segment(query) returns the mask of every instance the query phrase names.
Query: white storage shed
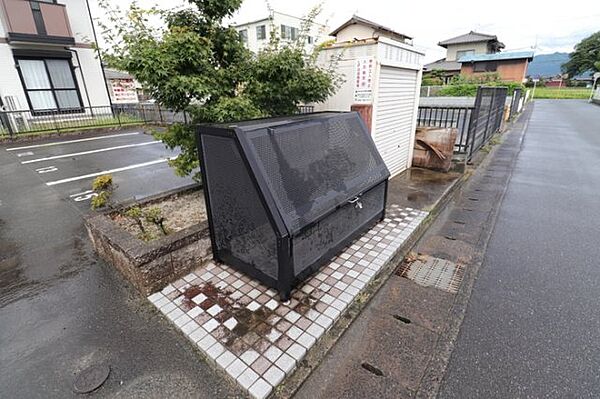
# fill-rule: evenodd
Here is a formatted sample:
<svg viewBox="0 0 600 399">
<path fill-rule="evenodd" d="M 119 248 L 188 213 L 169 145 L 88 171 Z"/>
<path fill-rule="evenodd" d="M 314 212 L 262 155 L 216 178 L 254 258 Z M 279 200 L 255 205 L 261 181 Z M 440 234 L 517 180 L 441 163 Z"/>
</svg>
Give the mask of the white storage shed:
<svg viewBox="0 0 600 399">
<path fill-rule="evenodd" d="M 392 175 L 397 175 L 411 166 L 416 128 L 424 54 L 405 42 L 397 40 L 397 33 L 368 22 L 373 32 L 369 38 L 334 43 L 322 51 L 319 56 L 319 62 L 323 65 L 330 65 L 331 60 L 337 60 L 337 70 L 344 77 L 344 82 L 336 94 L 326 101 L 315 106 L 315 111 L 346 111 L 355 110 L 360 112 L 370 131 L 380 153 Z M 364 24 L 364 19 L 358 19 L 358 23 L 346 24 L 348 29 L 356 29 L 356 24 Z M 390 31 L 396 35 L 385 34 Z"/>
</svg>

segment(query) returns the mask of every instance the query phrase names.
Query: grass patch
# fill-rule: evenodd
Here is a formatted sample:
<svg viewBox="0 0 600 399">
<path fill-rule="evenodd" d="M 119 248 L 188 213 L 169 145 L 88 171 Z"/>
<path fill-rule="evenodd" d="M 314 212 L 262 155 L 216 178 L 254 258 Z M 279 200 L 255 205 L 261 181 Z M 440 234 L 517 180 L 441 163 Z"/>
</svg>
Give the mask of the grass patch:
<svg viewBox="0 0 600 399">
<path fill-rule="evenodd" d="M 546 87 L 537 87 L 535 90 L 534 99 L 588 99 L 591 93 L 592 88 L 572 88 L 568 87 L 564 88 Z"/>
</svg>

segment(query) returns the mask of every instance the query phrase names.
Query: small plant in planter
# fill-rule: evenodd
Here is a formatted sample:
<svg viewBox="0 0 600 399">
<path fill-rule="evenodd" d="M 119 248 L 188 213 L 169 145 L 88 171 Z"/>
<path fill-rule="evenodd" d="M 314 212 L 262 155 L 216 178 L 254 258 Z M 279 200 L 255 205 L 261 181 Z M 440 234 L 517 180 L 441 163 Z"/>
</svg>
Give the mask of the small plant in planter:
<svg viewBox="0 0 600 399">
<path fill-rule="evenodd" d="M 165 236 L 169 234 L 167 229 L 164 225 L 166 218 L 162 214 L 161 209 L 157 207 L 153 207 L 145 210 L 145 218 L 147 222 L 155 224 Z"/>
<path fill-rule="evenodd" d="M 110 198 L 114 190 L 113 180 L 112 175 L 108 174 L 97 177 L 92 184 L 92 190 L 98 194 L 94 197 L 91 202 L 91 208 L 95 210 L 110 205 Z"/>
<path fill-rule="evenodd" d="M 138 236 L 141 240 L 145 241 L 149 241 L 153 238 L 151 233 L 145 230 L 143 219 L 144 215 L 142 212 L 142 208 L 138 205 L 130 207 L 127 211 L 125 211 L 124 215 L 133 220 L 135 224 L 140 229 L 140 233 Z"/>
</svg>

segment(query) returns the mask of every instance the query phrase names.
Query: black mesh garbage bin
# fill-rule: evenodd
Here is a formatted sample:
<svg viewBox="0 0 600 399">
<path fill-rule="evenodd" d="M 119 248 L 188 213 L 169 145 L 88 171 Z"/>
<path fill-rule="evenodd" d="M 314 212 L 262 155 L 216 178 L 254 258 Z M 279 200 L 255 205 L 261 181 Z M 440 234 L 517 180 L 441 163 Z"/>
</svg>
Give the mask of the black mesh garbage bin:
<svg viewBox="0 0 600 399">
<path fill-rule="evenodd" d="M 278 290 L 282 300 L 287 300 L 293 287 L 336 255 L 344 248 L 384 217 L 389 172 L 377 150 L 362 120 L 357 113 L 318 113 L 281 118 L 261 119 L 229 124 L 198 126 L 197 138 L 214 258 L 243 272 Z"/>
</svg>

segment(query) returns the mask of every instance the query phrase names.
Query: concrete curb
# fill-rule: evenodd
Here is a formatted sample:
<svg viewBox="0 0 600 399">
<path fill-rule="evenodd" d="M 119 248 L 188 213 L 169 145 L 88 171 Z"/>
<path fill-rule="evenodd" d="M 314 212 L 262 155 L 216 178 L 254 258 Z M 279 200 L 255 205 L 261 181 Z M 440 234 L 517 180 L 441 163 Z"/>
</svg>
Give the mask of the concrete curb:
<svg viewBox="0 0 600 399">
<path fill-rule="evenodd" d="M 272 397 L 281 398 L 291 398 L 319 365 L 341 337 L 383 286 L 394 272 L 398 266 L 451 200 L 469 178 L 470 174 L 466 173 L 447 188 L 431 209 L 427 210 L 429 214 L 415 231 L 411 235 L 388 263 L 383 268 L 379 274 L 344 314 L 310 351 L 293 375 L 277 388 Z"/>
<path fill-rule="evenodd" d="M 481 251 L 476 252 L 471 267 L 465 269 L 465 274 L 461 285 L 449 314 L 449 327 L 440 334 L 440 338 L 437 342 L 434 352 L 434 356 L 428 365 L 426 373 L 421 380 L 421 383 L 415 397 L 420 398 L 435 398 L 438 394 L 458 335 L 466 314 L 473 287 L 483 263 L 486 248 L 492 234 L 508 185 L 507 183 L 500 196 L 498 204 L 492 211 L 488 220 L 492 228 L 484 232 L 480 238 Z M 490 152 L 478 160 L 477 168 L 484 168 L 491 162 L 496 152 L 503 144 L 494 147 Z M 515 163 L 522 146 L 523 137 L 526 131 L 527 123 L 520 132 L 509 132 L 509 133 L 519 134 L 519 149 L 514 155 L 511 161 L 511 167 Z M 531 108 L 529 106 L 520 116 L 506 127 L 505 132 L 513 128 L 521 119 L 530 115 Z M 511 181 L 512 171 L 507 178 L 507 182 Z"/>
</svg>

